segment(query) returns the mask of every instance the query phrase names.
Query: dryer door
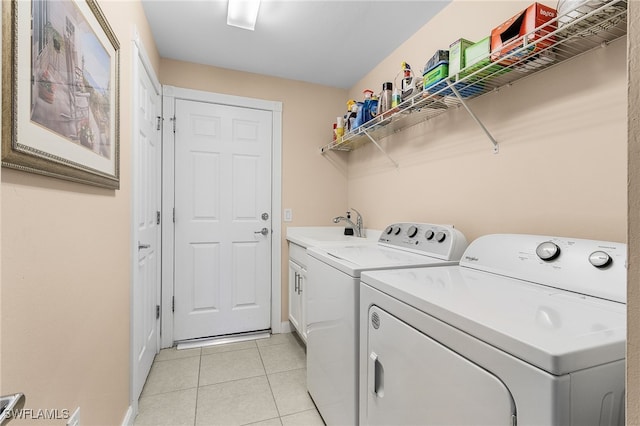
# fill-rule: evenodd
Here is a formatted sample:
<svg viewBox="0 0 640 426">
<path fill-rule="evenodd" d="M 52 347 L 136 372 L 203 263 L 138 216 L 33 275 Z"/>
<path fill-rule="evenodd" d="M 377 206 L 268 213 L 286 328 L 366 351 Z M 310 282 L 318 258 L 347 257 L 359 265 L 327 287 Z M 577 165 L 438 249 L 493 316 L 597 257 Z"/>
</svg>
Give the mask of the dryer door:
<svg viewBox="0 0 640 426">
<path fill-rule="evenodd" d="M 372 306 L 369 311 L 368 337 L 368 352 L 361 355 L 361 362 L 368 362 L 366 408 L 360 412 L 367 417 L 361 420 L 361 424 L 378 425 L 515 425 L 515 404 L 509 390 L 497 377 L 376 306 Z"/>
</svg>

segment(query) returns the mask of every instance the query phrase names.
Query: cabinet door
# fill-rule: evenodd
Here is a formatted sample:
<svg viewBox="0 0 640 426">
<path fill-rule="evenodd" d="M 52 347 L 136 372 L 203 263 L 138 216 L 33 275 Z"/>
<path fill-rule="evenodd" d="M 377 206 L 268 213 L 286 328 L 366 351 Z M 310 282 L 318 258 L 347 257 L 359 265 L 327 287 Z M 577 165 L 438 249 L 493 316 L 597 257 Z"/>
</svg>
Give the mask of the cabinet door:
<svg viewBox="0 0 640 426">
<path fill-rule="evenodd" d="M 299 277 L 298 290 L 300 306 L 300 313 L 299 317 L 300 321 L 300 326 L 298 329 L 304 342 L 306 343 L 307 337 L 306 314 L 306 282 L 306 269 L 301 269 L 298 273 Z"/>
<path fill-rule="evenodd" d="M 302 312 L 301 296 L 299 291 L 300 279 L 302 268 L 294 262 L 290 260 L 289 263 L 289 281 L 288 279 L 289 287 L 289 320 L 292 326 L 297 330 L 300 335 L 303 335 L 302 326 L 304 323 L 301 316 Z"/>
<path fill-rule="evenodd" d="M 369 311 L 369 321 L 367 334 L 360 337 L 368 339 L 366 353 L 360 355 L 361 362 L 367 363 L 367 376 L 360 379 L 366 381 L 366 403 L 360 420 L 362 425 L 474 425 L 509 426 L 515 423 L 515 403 L 507 387 L 494 375 L 425 335 L 376 306 L 372 306 Z"/>
</svg>

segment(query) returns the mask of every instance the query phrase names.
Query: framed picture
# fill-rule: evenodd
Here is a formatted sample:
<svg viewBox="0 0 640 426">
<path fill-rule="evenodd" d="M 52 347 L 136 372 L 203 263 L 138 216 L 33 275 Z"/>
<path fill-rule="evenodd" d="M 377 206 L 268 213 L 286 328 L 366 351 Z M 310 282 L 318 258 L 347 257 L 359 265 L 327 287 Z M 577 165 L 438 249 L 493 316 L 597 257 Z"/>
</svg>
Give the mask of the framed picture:
<svg viewBox="0 0 640 426">
<path fill-rule="evenodd" d="M 12 0 L 3 4 L 2 115 L 2 166 L 111 189 L 119 189 L 119 43 L 95 0 Z"/>
</svg>

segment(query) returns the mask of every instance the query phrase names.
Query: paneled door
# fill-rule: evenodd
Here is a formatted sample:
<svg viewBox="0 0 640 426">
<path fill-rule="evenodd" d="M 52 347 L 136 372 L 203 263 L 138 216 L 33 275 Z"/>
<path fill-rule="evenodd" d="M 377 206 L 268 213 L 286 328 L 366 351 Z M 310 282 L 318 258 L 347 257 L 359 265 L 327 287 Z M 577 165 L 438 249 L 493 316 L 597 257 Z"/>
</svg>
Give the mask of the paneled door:
<svg viewBox="0 0 640 426">
<path fill-rule="evenodd" d="M 161 133 L 159 123 L 161 112 L 161 103 L 160 86 L 152 83 L 152 78 L 138 55 L 136 59 L 135 91 L 134 89 L 136 130 L 133 140 L 133 146 L 135 162 L 134 191 L 134 250 L 137 254 L 134 270 L 133 291 L 133 316 L 132 320 L 133 344 L 133 397 L 137 401 L 160 345 L 159 331 L 161 262 L 160 214 L 161 196 Z"/>
<path fill-rule="evenodd" d="M 272 112 L 268 111 L 203 102 L 177 99 L 175 105 L 175 246 L 174 341 L 269 329 L 271 313 L 271 178 Z"/>
</svg>

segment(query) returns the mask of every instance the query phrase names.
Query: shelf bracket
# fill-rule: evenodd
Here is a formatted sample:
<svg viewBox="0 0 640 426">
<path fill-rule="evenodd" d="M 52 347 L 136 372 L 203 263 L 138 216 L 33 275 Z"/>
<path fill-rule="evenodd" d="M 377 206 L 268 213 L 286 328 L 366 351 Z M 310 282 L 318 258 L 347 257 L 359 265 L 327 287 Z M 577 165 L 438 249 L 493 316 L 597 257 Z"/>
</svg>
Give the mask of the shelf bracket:
<svg viewBox="0 0 640 426">
<path fill-rule="evenodd" d="M 372 136 L 368 133 L 366 129 L 362 129 L 362 131 L 378 149 L 379 150 L 384 154 L 385 154 L 387 158 L 391 161 L 396 169 L 399 167 L 398 163 L 382 148 Z"/>
<path fill-rule="evenodd" d="M 458 91 L 452 83 L 448 77 L 445 80 L 447 84 L 452 91 L 469 114 L 474 120 L 482 129 L 493 145 L 493 149 L 494 153 L 498 153 L 499 149 L 498 143 L 492 135 L 476 115 L 469 107 L 466 102 Z"/>
</svg>

